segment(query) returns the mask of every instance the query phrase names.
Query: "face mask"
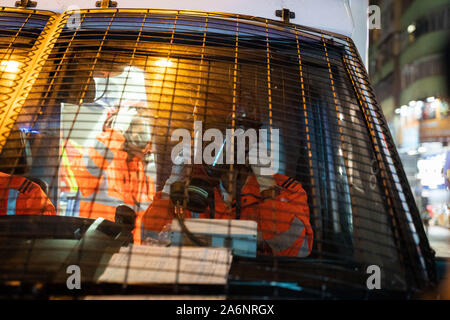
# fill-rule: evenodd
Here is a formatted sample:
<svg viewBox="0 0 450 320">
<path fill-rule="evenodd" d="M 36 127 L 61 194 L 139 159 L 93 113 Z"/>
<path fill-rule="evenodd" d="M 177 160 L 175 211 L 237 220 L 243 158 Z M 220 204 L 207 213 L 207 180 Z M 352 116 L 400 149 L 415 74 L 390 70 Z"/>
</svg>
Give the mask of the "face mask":
<svg viewBox="0 0 450 320">
<path fill-rule="evenodd" d="M 137 148 L 142 150 L 146 148 L 151 139 L 151 128 L 148 122 L 149 120 L 142 117 L 136 116 L 131 123 L 130 126 L 125 135 L 127 142 L 131 144 Z"/>
</svg>

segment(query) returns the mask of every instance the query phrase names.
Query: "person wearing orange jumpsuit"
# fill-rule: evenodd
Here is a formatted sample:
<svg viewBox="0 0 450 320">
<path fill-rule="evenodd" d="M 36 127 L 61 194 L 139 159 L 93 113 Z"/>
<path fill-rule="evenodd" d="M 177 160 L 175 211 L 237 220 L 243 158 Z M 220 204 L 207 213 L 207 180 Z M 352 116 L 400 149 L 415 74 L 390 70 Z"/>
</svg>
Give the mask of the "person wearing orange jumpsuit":
<svg viewBox="0 0 450 320">
<path fill-rule="evenodd" d="M 39 185 L 22 176 L 12 175 L 0 172 L 0 215 L 56 215 L 56 210 L 49 198 Z"/>
<path fill-rule="evenodd" d="M 141 243 L 141 222 L 143 214 L 152 200 L 155 192 L 155 182 L 153 177 L 148 174 L 146 157 L 150 154 L 150 139 L 148 119 L 132 114 L 129 123 L 123 128 L 114 125 L 114 120 L 122 121 L 127 115 L 121 115 L 120 111 L 111 116 L 106 122 L 102 132 L 97 135 L 92 146 L 88 147 L 84 154 L 79 156 L 73 163 L 71 167 L 77 182 L 81 197 L 79 211 L 79 216 L 94 219 L 100 217 L 114 221 L 117 206 L 126 205 L 136 213 L 136 227 L 134 233 L 134 243 Z"/>
<path fill-rule="evenodd" d="M 246 175 L 241 191 L 240 206 L 240 219 L 257 221 L 258 225 L 258 232 L 262 240 L 262 246 L 261 253 L 267 255 L 298 257 L 306 257 L 311 253 L 313 242 L 313 232 L 309 219 L 309 210 L 306 193 L 299 182 L 292 178 L 279 174 L 264 178 L 264 182 L 249 170 Z M 156 194 L 153 203 L 147 210 L 144 217 L 144 229 L 154 234 L 162 231 L 166 225 L 170 224 L 174 216 L 174 206 L 164 189 Z M 223 187 L 220 183 L 213 188 L 214 196 L 214 219 L 236 219 L 236 200 L 227 198 L 227 194 Z M 203 212 L 197 213 L 184 209 L 184 218 L 211 218 L 211 208 L 209 207 Z"/>
</svg>

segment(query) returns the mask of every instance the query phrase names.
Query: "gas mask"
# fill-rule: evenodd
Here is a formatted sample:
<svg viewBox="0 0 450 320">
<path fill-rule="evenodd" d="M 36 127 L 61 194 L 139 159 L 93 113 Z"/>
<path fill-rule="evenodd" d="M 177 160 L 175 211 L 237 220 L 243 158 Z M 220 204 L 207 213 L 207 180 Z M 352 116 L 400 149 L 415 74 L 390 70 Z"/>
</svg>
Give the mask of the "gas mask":
<svg viewBox="0 0 450 320">
<path fill-rule="evenodd" d="M 211 114 L 203 129 L 202 136 L 210 129 L 220 130 L 223 139 L 222 141 L 214 139 L 215 143 L 219 141 L 220 146 L 216 145 L 213 152 L 209 156 L 208 162 L 205 162 L 205 156 L 203 153 L 203 163 L 190 165 L 190 173 L 188 179 L 185 179 L 185 203 L 188 210 L 196 212 L 203 212 L 210 205 L 210 212 L 215 212 L 211 206 L 214 202 L 214 190 L 217 189 L 228 193 L 229 199 L 240 199 L 240 192 L 252 170 L 249 159 L 249 152 L 251 147 L 246 139 L 246 135 L 250 129 L 253 131 L 255 139 L 251 142 L 257 144 L 258 130 L 263 126 L 256 111 L 253 104 L 255 100 L 248 94 L 242 94 L 234 110 L 223 117 L 219 114 Z M 209 142 L 203 142 L 202 149 L 204 152 L 211 141 Z M 245 150 L 238 150 L 238 144 L 242 145 Z M 193 138 L 197 142 L 197 135 Z M 231 151 L 233 147 L 235 152 Z"/>
<path fill-rule="evenodd" d="M 262 126 L 261 122 L 257 120 L 254 114 L 249 114 L 247 110 L 253 110 L 248 106 L 242 105 L 237 107 L 235 112 L 228 115 L 225 122 L 226 128 L 223 133 L 223 142 L 212 163 L 203 164 L 205 170 L 209 177 L 216 179 L 220 179 L 224 185 L 228 186 L 236 173 L 230 171 L 237 171 L 243 174 L 247 174 L 251 170 L 250 165 L 250 155 L 249 155 L 251 139 L 245 136 L 251 129 L 255 134 L 256 141 L 252 141 L 257 144 L 258 135 L 258 131 Z M 244 150 L 240 150 L 240 146 L 244 148 Z"/>
<path fill-rule="evenodd" d="M 187 209 L 196 208 L 198 213 L 213 201 L 213 188 L 217 188 L 227 194 L 225 198 L 232 199 L 236 196 L 240 198 L 240 192 L 252 170 L 249 159 L 249 151 L 251 147 L 246 141 L 246 130 L 253 129 L 255 138 L 253 143 L 257 143 L 257 130 L 261 125 L 259 122 L 247 117 L 244 109 L 239 109 L 233 114 L 228 116 L 226 122 L 226 129 L 222 131 L 223 139 L 219 148 L 215 148 L 215 154 L 212 162 L 193 166 L 190 180 L 186 187 L 188 192 L 189 199 Z M 236 143 L 240 140 L 245 143 Z M 238 150 L 243 147 L 245 150 Z M 231 150 L 234 145 L 234 151 Z M 203 148 L 205 151 L 206 144 Z"/>
<path fill-rule="evenodd" d="M 135 156 L 143 157 L 150 152 L 151 144 L 151 127 L 149 119 L 142 116 L 142 112 L 146 110 L 147 104 L 146 83 L 144 70 L 134 66 L 125 66 L 121 74 L 115 76 L 99 77 L 94 78 L 96 89 L 96 102 L 104 105 L 108 107 L 112 110 L 111 114 L 106 120 L 103 129 L 110 128 L 123 134 L 126 140 L 124 148 L 131 156 Z"/>
<path fill-rule="evenodd" d="M 148 122 L 149 120 L 139 116 L 135 116 L 132 121 L 128 129 L 124 135 L 127 142 L 132 145 L 141 150 L 145 149 L 150 141 L 151 137 L 151 128 Z"/>
<path fill-rule="evenodd" d="M 149 119 L 136 115 L 132 120 L 128 128 L 124 134 L 125 140 L 125 144 L 124 148 L 129 154 L 140 156 L 144 156 L 151 152 L 151 127 L 149 123 Z"/>
</svg>

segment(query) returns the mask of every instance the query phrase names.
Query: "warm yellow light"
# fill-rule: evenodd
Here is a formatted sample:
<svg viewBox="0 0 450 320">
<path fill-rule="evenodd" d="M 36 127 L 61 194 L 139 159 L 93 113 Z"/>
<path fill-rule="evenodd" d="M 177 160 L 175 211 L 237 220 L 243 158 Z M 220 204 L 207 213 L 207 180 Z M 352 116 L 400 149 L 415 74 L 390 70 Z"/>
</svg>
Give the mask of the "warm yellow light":
<svg viewBox="0 0 450 320">
<path fill-rule="evenodd" d="M 0 62 L 0 70 L 1 72 L 12 73 L 18 73 L 20 69 L 19 66 L 20 66 L 19 62 L 12 60 L 4 60 Z"/>
<path fill-rule="evenodd" d="M 169 59 L 160 59 L 155 62 L 156 66 L 161 67 L 171 67 L 172 63 Z"/>
<path fill-rule="evenodd" d="M 407 28 L 408 33 L 410 33 L 410 34 L 415 32 L 416 28 L 415 24 L 410 24 Z"/>
</svg>

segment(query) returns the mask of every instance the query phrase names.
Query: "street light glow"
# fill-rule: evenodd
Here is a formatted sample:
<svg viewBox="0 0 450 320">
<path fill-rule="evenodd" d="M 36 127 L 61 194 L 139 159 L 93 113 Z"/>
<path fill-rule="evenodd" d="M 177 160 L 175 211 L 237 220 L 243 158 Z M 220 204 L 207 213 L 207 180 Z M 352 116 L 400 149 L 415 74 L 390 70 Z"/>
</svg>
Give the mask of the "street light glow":
<svg viewBox="0 0 450 320">
<path fill-rule="evenodd" d="M 19 62 L 12 60 L 4 60 L 0 62 L 0 71 L 3 72 L 9 73 L 13 73 L 17 74 L 18 73 L 20 69 L 19 66 L 20 65 Z"/>
<path fill-rule="evenodd" d="M 161 67 L 169 67 L 173 64 L 172 63 L 169 59 L 160 59 L 155 62 L 156 66 Z"/>
</svg>

